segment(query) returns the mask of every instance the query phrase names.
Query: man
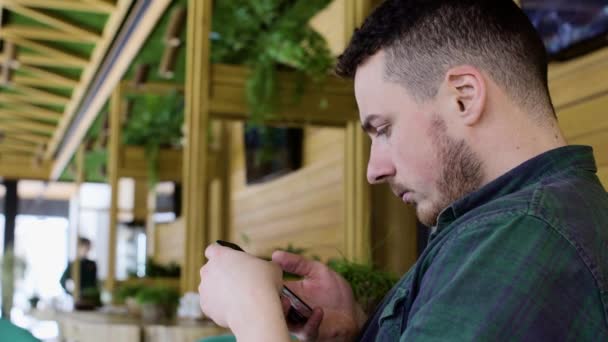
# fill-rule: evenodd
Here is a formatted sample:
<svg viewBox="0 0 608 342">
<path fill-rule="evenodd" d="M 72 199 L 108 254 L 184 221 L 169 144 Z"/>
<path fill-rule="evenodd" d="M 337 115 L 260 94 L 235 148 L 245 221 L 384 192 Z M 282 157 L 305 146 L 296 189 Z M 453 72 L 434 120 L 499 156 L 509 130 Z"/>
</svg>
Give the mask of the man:
<svg viewBox="0 0 608 342">
<path fill-rule="evenodd" d="M 83 290 L 97 289 L 98 286 L 97 281 L 97 266 L 95 261 L 88 259 L 88 254 L 91 248 L 91 242 L 89 239 L 82 237 L 78 237 L 77 254 L 80 261 L 80 292 L 83 296 Z M 72 280 L 72 270 L 73 262 L 70 261 L 60 280 L 61 285 L 67 293 L 71 294 L 72 289 L 68 289 L 67 283 L 68 279 Z"/>
<path fill-rule="evenodd" d="M 608 196 L 595 174 L 596 170 L 591 147 L 567 146 L 558 126 L 547 87 L 547 59 L 543 44 L 525 15 L 511 0 L 385 0 L 356 32 L 336 68 L 341 76 L 353 77 L 361 121 L 372 142 L 367 176 L 370 183 L 388 182 L 396 196 L 415 207 L 419 219 L 433 230 L 427 247 L 413 268 L 398 283 L 371 317 L 365 318 L 344 281 L 321 264 L 282 252 L 275 252 L 272 259 L 284 270 L 303 275 L 304 280 L 287 285 L 316 309 L 305 327 L 288 327 L 303 340 L 422 341 L 492 341 L 503 340 L 550 341 L 608 341 Z M 279 267 L 213 244 L 205 251 L 209 261 L 201 270 L 201 305 L 206 314 L 219 324 L 230 327 L 240 341 L 288 341 L 288 330 L 277 294 L 282 285 Z"/>
</svg>

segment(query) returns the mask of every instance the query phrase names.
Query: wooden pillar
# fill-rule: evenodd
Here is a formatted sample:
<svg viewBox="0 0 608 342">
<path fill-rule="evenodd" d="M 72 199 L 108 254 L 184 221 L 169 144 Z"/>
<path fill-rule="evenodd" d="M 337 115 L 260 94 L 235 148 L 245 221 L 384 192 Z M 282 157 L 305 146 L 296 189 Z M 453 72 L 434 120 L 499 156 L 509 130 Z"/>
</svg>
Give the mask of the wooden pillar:
<svg viewBox="0 0 608 342">
<path fill-rule="evenodd" d="M 85 179 L 85 145 L 84 143 L 79 146 L 76 156 L 76 165 L 77 169 L 76 176 L 76 200 L 75 198 L 77 209 L 76 218 L 72 229 L 74 229 L 76 238 L 74 242 L 76 245 L 76 253 L 72 265 L 71 272 L 71 276 L 74 286 L 72 294 L 75 303 L 80 299 L 80 286 L 81 272 L 80 265 L 81 261 L 78 254 L 79 246 L 78 242 L 80 235 L 80 188 Z"/>
<path fill-rule="evenodd" d="M 120 153 L 122 126 L 122 88 L 120 81 L 112 93 L 110 100 L 110 111 L 109 122 L 110 132 L 108 154 L 108 177 L 111 189 L 111 195 L 109 217 L 108 242 L 108 257 L 107 262 L 108 268 L 105 284 L 106 291 L 112 292 L 115 286 L 116 262 L 116 242 L 118 219 L 118 205 L 119 183 L 119 176 L 118 171 L 120 163 Z"/>
<path fill-rule="evenodd" d="M 370 229 L 371 223 L 370 188 L 366 178 L 367 163 L 369 156 L 369 140 L 360 127 L 359 121 L 354 120 L 347 123 L 345 131 L 345 228 L 345 257 L 352 261 L 367 263 L 371 261 L 371 240 Z M 372 6 L 372 0 L 355 0 L 345 2 L 345 33 L 347 37 L 346 41 L 349 41 L 354 29 L 364 21 Z"/>
<path fill-rule="evenodd" d="M 371 261 L 370 211 L 370 189 L 366 179 L 366 171 L 369 152 L 369 141 L 361 129 L 359 122 L 353 120 L 347 124 L 345 132 L 345 148 L 346 152 L 345 159 L 345 244 L 345 255 L 348 260 L 359 262 L 366 263 Z"/>
<path fill-rule="evenodd" d="M 209 103 L 210 91 L 210 39 L 212 8 L 212 0 L 188 0 L 188 7 L 185 100 L 185 141 L 183 163 L 183 211 L 186 237 L 185 256 L 181 286 L 183 291 L 196 291 L 200 281 L 199 270 L 204 261 L 204 249 L 209 242 L 207 233 L 207 162 L 206 158 L 208 143 Z"/>
<path fill-rule="evenodd" d="M 5 193 L 4 212 L 5 218 L 3 252 L 1 267 L 2 266 L 1 274 L 15 274 L 15 266 L 14 243 L 16 218 L 18 211 L 18 205 L 17 180 L 5 180 L 4 183 L 6 191 Z M 2 277 L 2 309 L 2 318 L 6 319 L 10 319 L 10 313 L 13 302 L 14 285 L 15 279 L 13 275 L 6 277 Z"/>
</svg>

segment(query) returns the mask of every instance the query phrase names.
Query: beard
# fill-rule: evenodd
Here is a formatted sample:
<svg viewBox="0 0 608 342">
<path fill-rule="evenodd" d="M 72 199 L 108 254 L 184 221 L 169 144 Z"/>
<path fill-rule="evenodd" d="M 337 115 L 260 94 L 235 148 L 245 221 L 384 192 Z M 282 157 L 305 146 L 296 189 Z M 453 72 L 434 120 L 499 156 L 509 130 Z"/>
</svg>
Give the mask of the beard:
<svg viewBox="0 0 608 342">
<path fill-rule="evenodd" d="M 467 143 L 463 140 L 456 140 L 449 136 L 447 132 L 447 127 L 444 121 L 437 116 L 432 121 L 429 134 L 436 149 L 436 155 L 440 169 L 439 178 L 436 180 L 437 198 L 429 198 L 430 202 L 427 206 L 417 206 L 416 210 L 418 218 L 423 224 L 429 227 L 434 226 L 440 213 L 451 204 L 462 197 L 479 189 L 483 181 L 482 162 Z"/>
</svg>

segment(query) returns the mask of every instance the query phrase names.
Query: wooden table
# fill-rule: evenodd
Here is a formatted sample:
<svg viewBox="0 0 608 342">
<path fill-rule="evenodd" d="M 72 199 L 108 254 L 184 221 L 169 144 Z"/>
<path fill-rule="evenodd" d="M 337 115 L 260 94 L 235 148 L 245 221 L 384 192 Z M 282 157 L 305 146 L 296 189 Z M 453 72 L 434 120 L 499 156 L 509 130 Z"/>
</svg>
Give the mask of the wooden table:
<svg viewBox="0 0 608 342">
<path fill-rule="evenodd" d="M 216 325 L 210 321 L 175 320 L 166 324 L 156 324 L 144 323 L 138 318 L 126 315 L 97 312 L 84 312 L 34 311 L 29 315 L 41 320 L 53 320 L 58 322 L 62 341 L 71 342 L 160 342 L 195 342 L 204 337 L 215 336 L 229 333 L 229 331 Z"/>
</svg>

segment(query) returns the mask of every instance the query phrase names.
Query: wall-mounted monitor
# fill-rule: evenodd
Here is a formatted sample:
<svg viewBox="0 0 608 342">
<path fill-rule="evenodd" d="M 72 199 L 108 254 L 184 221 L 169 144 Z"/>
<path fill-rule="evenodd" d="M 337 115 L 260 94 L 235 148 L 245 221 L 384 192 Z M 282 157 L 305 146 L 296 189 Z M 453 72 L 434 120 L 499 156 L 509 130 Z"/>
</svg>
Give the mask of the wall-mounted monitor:
<svg viewBox="0 0 608 342">
<path fill-rule="evenodd" d="M 246 164 L 246 180 L 247 184 L 252 184 L 264 182 L 273 179 L 297 169 L 301 167 L 302 159 L 303 130 L 300 128 L 282 128 L 259 125 L 246 124 L 244 133 Z"/>
<path fill-rule="evenodd" d="M 608 0 L 521 0 L 521 6 L 542 37 L 549 55 L 550 60 L 556 61 L 562 61 L 574 58 L 608 45 Z"/>
</svg>

